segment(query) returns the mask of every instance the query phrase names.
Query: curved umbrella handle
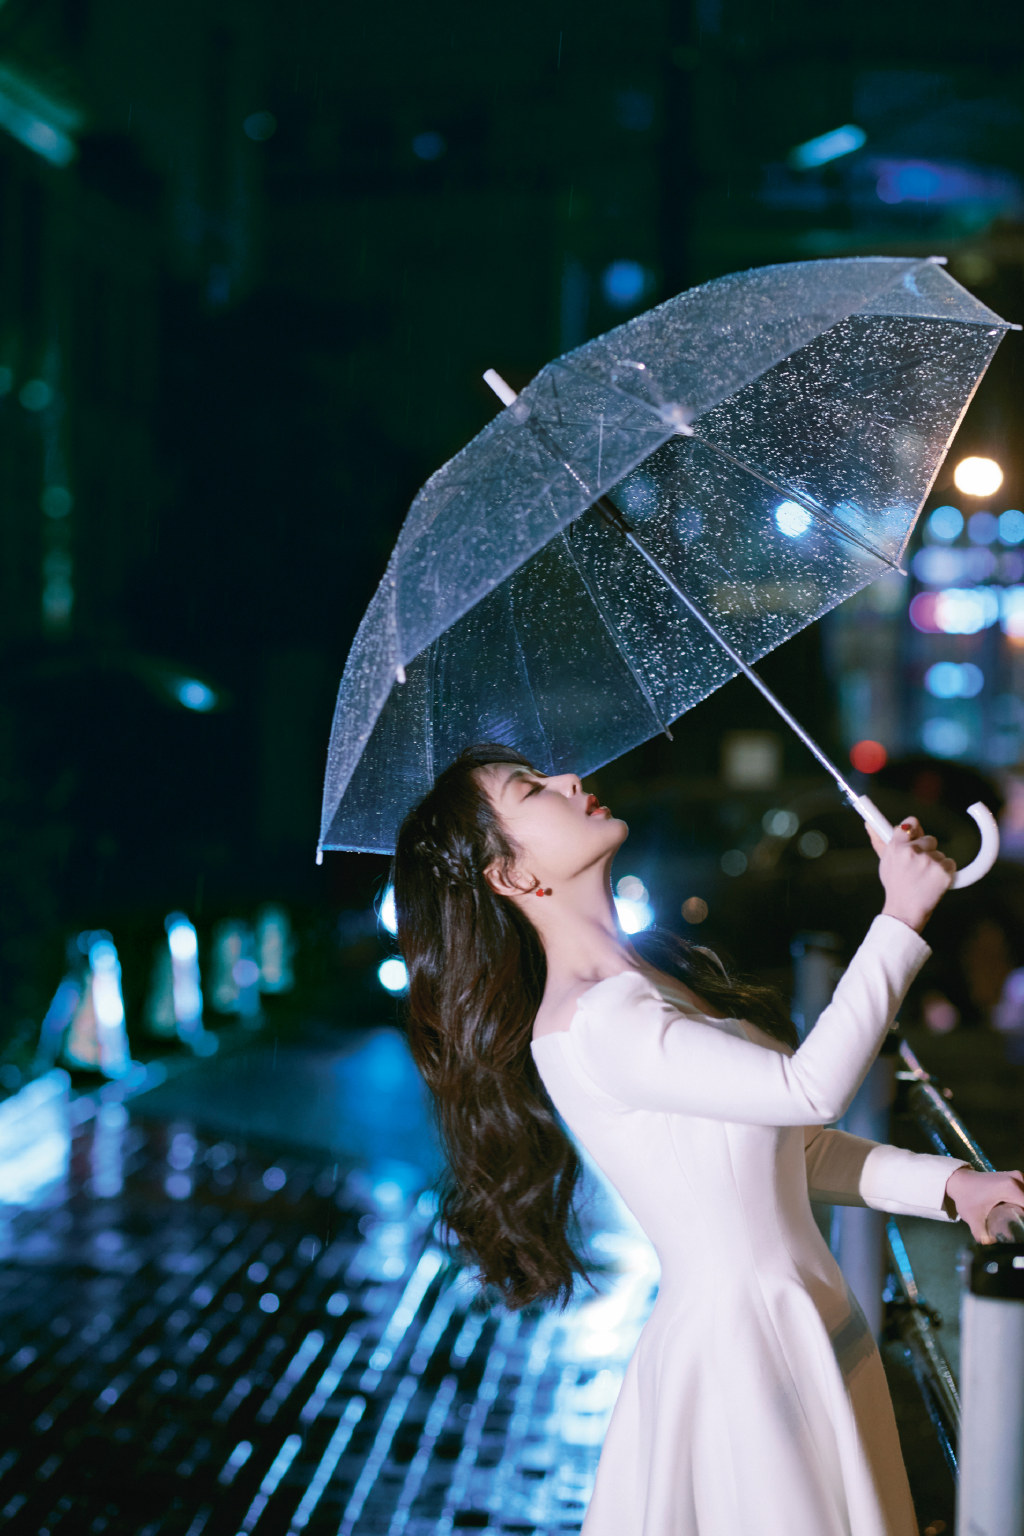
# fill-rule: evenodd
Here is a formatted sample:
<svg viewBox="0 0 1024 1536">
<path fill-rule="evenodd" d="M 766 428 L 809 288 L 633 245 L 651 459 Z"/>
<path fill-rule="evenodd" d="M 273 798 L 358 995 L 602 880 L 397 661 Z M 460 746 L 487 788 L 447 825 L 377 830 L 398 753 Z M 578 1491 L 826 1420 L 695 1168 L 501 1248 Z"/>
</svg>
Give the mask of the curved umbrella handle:
<svg viewBox="0 0 1024 1536">
<path fill-rule="evenodd" d="M 1000 844 L 998 825 L 992 811 L 981 802 L 976 802 L 968 807 L 968 813 L 975 821 L 981 835 L 981 848 L 975 859 L 964 868 L 957 871 L 952 883 L 951 889 L 960 889 L 975 883 L 989 871 L 998 856 Z M 886 842 L 891 840 L 894 829 L 884 816 L 867 796 L 852 795 L 850 801 L 866 823 Z"/>
</svg>

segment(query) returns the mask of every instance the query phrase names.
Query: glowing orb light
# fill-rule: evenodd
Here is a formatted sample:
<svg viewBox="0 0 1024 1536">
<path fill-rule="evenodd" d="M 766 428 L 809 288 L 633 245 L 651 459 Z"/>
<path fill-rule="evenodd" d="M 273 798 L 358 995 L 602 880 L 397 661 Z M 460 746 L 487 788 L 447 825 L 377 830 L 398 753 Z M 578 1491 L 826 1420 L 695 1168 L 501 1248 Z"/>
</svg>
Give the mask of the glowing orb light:
<svg viewBox="0 0 1024 1536">
<path fill-rule="evenodd" d="M 1003 480 L 1003 472 L 997 462 L 987 457 L 969 456 L 958 463 L 954 472 L 954 483 L 961 492 L 974 496 L 988 496 L 997 491 Z"/>
</svg>

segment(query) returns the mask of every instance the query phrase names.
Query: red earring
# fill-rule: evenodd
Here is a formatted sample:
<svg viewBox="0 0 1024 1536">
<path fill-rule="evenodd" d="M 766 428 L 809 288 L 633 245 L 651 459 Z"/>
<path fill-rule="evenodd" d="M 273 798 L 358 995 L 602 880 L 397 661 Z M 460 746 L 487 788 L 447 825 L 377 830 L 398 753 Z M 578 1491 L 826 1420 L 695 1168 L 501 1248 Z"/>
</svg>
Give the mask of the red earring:
<svg viewBox="0 0 1024 1536">
<path fill-rule="evenodd" d="M 553 894 L 551 888 L 545 889 L 539 886 L 534 893 L 539 896 L 540 896 Z"/>
</svg>

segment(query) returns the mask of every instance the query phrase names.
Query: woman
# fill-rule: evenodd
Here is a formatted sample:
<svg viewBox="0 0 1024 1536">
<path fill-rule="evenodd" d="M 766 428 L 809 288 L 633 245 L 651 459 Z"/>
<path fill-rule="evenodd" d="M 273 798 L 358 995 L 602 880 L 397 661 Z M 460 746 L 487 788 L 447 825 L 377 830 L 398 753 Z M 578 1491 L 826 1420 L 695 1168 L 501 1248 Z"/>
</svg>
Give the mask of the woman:
<svg viewBox="0 0 1024 1536">
<path fill-rule="evenodd" d="M 711 953 L 677 939 L 652 962 L 618 927 L 609 870 L 629 827 L 584 791 L 576 774 L 544 776 L 513 748 L 486 742 L 463 751 L 401 825 L 393 870 L 399 943 L 409 970 L 409 1039 L 433 1098 L 448 1167 L 441 1207 L 443 1222 L 509 1306 L 570 1298 L 575 1274 L 584 1273 L 572 1200 L 582 1143 L 620 1193 L 653 1242 L 662 1266 L 659 1293 L 629 1364 L 607 1432 L 582 1533 L 592 1536 L 918 1536 L 882 1361 L 859 1308 L 813 1219 L 809 1197 L 967 1223 L 984 1242 L 986 1212 L 999 1201 L 1024 1202 L 1022 1174 L 973 1172 L 964 1161 L 877 1144 L 824 1126 L 846 1112 L 929 949 L 919 935 L 955 869 L 911 818 L 886 846 L 876 842 L 885 903 L 818 1022 L 802 1045 L 775 994 L 731 980 Z"/>
</svg>

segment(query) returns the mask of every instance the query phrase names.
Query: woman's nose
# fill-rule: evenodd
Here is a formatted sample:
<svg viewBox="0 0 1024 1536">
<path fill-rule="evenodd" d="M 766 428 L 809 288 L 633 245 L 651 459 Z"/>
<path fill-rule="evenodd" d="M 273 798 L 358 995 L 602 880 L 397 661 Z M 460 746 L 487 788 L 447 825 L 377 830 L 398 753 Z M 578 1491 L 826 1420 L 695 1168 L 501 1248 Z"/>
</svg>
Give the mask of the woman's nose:
<svg viewBox="0 0 1024 1536">
<path fill-rule="evenodd" d="M 559 786 L 563 793 L 570 795 L 582 794 L 582 785 L 581 780 L 578 775 L 572 773 L 568 773 L 561 776 Z"/>
</svg>

